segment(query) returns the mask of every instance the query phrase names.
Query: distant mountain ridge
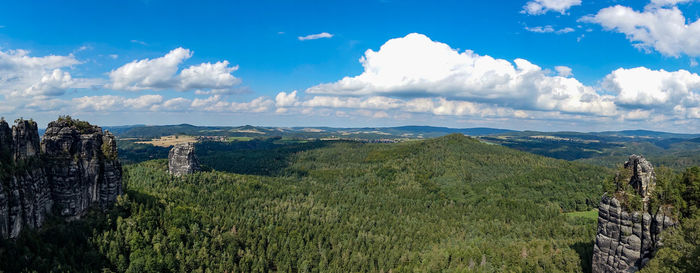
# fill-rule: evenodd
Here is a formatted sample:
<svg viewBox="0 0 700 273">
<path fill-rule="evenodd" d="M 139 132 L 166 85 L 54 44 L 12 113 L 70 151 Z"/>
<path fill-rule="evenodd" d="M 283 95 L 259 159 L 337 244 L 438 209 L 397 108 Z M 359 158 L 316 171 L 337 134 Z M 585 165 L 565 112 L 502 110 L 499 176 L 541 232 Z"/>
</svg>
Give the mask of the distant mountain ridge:
<svg viewBox="0 0 700 273">
<path fill-rule="evenodd" d="M 597 132 L 596 134 L 616 136 L 641 137 L 666 138 L 687 138 L 687 139 L 700 137 L 700 134 L 671 133 L 659 131 L 645 130 L 624 130 L 620 131 L 609 131 Z"/>
<path fill-rule="evenodd" d="M 457 128 L 411 125 L 406 126 L 384 127 L 339 128 L 331 127 L 271 127 L 247 125 L 241 126 L 197 126 L 189 124 L 179 124 L 175 125 L 135 125 L 104 127 L 120 138 L 146 138 L 180 134 L 185 135 L 212 136 L 227 136 L 238 137 L 242 136 L 257 137 L 265 136 L 270 137 L 319 138 L 337 137 L 342 138 L 365 138 L 369 139 L 386 138 L 432 138 L 454 133 L 459 133 L 471 136 L 489 136 L 500 135 L 526 137 L 544 135 L 569 138 L 573 137 L 585 139 L 604 139 L 608 140 L 636 138 L 653 139 L 686 139 L 700 138 L 700 134 L 673 133 L 647 130 L 633 130 L 590 132 L 584 132 L 562 131 L 558 132 L 522 131 L 487 127 Z"/>
</svg>

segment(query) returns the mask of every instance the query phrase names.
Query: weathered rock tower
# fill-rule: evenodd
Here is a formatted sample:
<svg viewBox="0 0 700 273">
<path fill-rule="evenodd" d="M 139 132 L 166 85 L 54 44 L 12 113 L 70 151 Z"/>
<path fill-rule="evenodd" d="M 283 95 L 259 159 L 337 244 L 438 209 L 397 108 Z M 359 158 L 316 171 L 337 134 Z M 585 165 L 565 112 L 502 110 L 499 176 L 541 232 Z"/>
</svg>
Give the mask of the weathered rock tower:
<svg viewBox="0 0 700 273">
<path fill-rule="evenodd" d="M 653 167 L 644 157 L 632 154 L 624 165 L 625 171 L 618 173 L 616 179 L 618 183 L 628 183 L 640 198 L 642 204 L 641 209 L 635 210 L 624 205 L 628 200 L 618 200 L 622 197 L 620 189 L 614 193 L 607 193 L 603 196 L 599 206 L 598 229 L 594 246 L 592 270 L 594 273 L 613 272 L 635 272 L 644 266 L 652 257 L 660 245 L 660 235 L 663 230 L 676 224 L 664 208 L 655 208 L 653 215 L 649 207 L 649 200 L 654 190 L 656 179 Z"/>
<path fill-rule="evenodd" d="M 201 170 L 200 164 L 195 154 L 195 148 L 194 143 L 177 144 L 170 150 L 168 158 L 170 163 L 168 165 L 170 173 L 176 176 L 181 176 L 185 174 L 191 174 Z"/>
</svg>

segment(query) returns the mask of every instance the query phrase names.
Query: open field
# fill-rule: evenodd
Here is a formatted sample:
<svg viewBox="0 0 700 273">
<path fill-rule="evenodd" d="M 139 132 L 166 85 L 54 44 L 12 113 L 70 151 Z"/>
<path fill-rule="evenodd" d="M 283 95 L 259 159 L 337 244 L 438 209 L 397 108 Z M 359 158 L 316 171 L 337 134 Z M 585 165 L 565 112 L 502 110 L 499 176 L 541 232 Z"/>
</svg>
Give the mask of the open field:
<svg viewBox="0 0 700 273">
<path fill-rule="evenodd" d="M 139 141 L 135 143 L 142 144 L 149 144 L 154 146 L 163 147 L 167 147 L 185 143 L 193 143 L 197 142 L 196 138 L 192 136 L 180 135 L 172 135 L 168 136 L 165 136 L 147 141 Z"/>
<path fill-rule="evenodd" d="M 228 136 L 227 141 L 231 142 L 234 141 L 249 141 L 255 138 L 249 137 L 229 137 Z"/>
<path fill-rule="evenodd" d="M 592 209 L 594 210 L 584 211 L 578 211 L 565 213 L 565 215 L 572 217 L 579 217 L 588 219 L 597 220 L 598 218 L 598 210 L 596 209 Z"/>
</svg>

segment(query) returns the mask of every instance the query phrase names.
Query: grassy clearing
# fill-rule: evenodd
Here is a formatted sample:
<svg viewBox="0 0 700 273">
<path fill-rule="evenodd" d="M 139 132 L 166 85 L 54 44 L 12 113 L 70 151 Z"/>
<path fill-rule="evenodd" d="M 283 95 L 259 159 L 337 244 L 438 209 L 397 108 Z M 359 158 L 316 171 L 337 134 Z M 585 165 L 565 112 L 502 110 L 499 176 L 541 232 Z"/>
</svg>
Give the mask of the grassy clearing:
<svg viewBox="0 0 700 273">
<path fill-rule="evenodd" d="M 588 219 L 597 220 L 598 216 L 598 210 L 596 209 L 594 209 L 589 211 L 585 211 L 573 212 L 565 213 L 565 215 L 572 217 L 580 217 Z"/>
<path fill-rule="evenodd" d="M 241 141 L 249 141 L 255 139 L 251 137 L 228 137 L 227 140 L 228 142 Z"/>
</svg>

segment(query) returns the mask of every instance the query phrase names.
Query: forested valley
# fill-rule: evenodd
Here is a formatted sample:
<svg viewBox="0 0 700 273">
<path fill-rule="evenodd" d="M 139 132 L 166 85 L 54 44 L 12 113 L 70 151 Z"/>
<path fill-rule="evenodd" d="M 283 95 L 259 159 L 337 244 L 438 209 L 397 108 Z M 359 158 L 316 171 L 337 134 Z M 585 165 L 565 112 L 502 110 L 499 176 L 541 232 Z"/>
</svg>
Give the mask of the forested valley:
<svg viewBox="0 0 700 273">
<path fill-rule="evenodd" d="M 159 159 L 124 165 L 124 193 L 108 212 L 93 211 L 81 220 L 68 222 L 52 218 L 41 230 L 25 230 L 17 240 L 5 240 L 0 243 L 0 270 L 7 272 L 589 272 L 597 222 L 597 205 L 614 175 L 614 169 L 545 157 L 486 143 L 458 134 L 433 139 L 387 144 L 344 141 L 319 141 L 281 145 L 270 143 L 200 143 L 197 148 L 206 171 L 180 177 L 168 174 L 167 160 Z M 677 204 L 685 219 L 655 260 L 646 270 L 650 272 L 684 271 L 693 268 L 692 260 L 698 257 L 700 225 L 697 209 L 700 192 L 700 168 L 679 172 L 668 169 L 663 181 L 664 202 Z"/>
</svg>

